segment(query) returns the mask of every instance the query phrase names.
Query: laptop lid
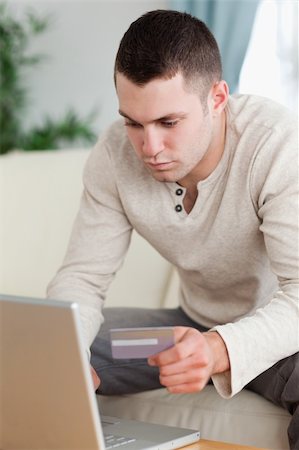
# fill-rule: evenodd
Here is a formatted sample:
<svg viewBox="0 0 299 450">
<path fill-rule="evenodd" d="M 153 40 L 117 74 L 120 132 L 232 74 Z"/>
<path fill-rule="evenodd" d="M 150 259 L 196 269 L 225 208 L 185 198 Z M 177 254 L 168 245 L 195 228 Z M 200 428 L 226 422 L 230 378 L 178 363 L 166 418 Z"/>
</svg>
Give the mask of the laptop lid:
<svg viewBox="0 0 299 450">
<path fill-rule="evenodd" d="M 91 376 L 89 363 L 80 332 L 79 306 L 75 303 L 0 295 L 0 406 L 0 450 L 29 450 L 105 450 L 104 438 Z M 123 450 L 157 449 L 164 450 L 181 447 L 199 440 L 199 431 L 134 421 L 104 417 L 104 433 L 130 438 L 131 443 L 124 445 Z"/>
<path fill-rule="evenodd" d="M 0 448 L 4 450 L 9 449 L 75 449 L 104 449 L 103 438 L 100 425 L 99 415 L 89 370 L 88 358 L 78 334 L 78 306 L 72 303 L 0 296 L 0 326 L 1 378 L 0 395 L 1 413 Z M 56 446 L 59 441 L 60 447 Z"/>
</svg>

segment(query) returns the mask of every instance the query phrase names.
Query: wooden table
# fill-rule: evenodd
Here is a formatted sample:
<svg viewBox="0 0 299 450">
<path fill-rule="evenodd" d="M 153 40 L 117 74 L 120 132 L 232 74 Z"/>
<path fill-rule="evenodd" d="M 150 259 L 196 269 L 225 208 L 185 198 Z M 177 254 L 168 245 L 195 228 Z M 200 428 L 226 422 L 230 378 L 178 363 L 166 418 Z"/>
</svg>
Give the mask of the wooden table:
<svg viewBox="0 0 299 450">
<path fill-rule="evenodd" d="M 267 450 L 261 448 L 249 446 L 245 446 L 237 444 L 232 444 L 213 441 L 202 439 L 201 438 L 198 442 L 187 446 L 183 447 L 183 450 L 255 450 L 253 449 L 260 450 Z"/>
</svg>

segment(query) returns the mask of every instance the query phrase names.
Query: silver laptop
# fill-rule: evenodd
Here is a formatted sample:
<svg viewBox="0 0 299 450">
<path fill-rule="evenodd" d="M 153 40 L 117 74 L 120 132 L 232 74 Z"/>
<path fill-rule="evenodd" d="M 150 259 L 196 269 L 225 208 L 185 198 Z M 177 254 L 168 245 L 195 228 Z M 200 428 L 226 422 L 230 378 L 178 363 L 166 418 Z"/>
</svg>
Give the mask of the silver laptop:
<svg viewBox="0 0 299 450">
<path fill-rule="evenodd" d="M 108 417 L 100 417 L 92 381 L 87 354 L 84 348 L 81 336 L 78 305 L 73 303 L 0 295 L 0 449 L 31 450 L 103 450 L 120 446 L 124 450 L 153 449 L 175 449 L 199 440 L 199 431 L 184 429 Z"/>
</svg>

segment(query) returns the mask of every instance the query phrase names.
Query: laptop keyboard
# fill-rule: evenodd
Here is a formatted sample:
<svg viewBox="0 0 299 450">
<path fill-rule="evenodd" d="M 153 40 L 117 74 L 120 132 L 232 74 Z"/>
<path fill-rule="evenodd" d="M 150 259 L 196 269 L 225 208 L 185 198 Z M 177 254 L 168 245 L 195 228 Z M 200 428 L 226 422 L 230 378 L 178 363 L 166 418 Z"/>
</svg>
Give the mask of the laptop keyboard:
<svg viewBox="0 0 299 450">
<path fill-rule="evenodd" d="M 105 440 L 105 444 L 106 450 L 122 446 L 123 445 L 137 441 L 135 440 L 137 439 L 120 436 L 113 435 L 109 434 L 104 436 Z"/>
</svg>

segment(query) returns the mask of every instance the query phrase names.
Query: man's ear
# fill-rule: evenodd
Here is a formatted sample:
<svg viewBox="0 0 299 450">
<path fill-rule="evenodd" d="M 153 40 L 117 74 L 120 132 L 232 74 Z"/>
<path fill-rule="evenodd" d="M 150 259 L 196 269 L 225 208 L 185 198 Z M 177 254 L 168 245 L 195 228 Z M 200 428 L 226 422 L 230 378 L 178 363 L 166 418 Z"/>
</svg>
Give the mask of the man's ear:
<svg viewBox="0 0 299 450">
<path fill-rule="evenodd" d="M 227 103 L 229 95 L 229 88 L 227 84 L 224 80 L 215 83 L 214 84 L 211 89 L 210 93 L 212 106 L 212 112 L 215 117 L 221 113 L 224 109 Z"/>
</svg>

